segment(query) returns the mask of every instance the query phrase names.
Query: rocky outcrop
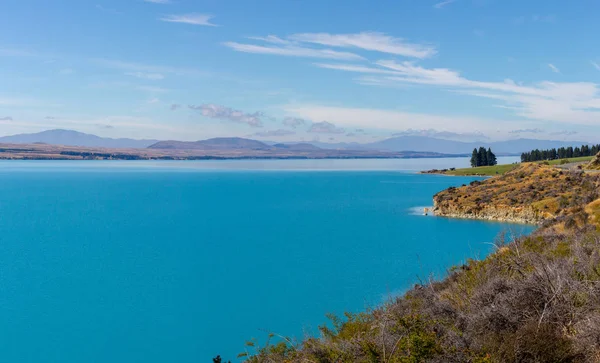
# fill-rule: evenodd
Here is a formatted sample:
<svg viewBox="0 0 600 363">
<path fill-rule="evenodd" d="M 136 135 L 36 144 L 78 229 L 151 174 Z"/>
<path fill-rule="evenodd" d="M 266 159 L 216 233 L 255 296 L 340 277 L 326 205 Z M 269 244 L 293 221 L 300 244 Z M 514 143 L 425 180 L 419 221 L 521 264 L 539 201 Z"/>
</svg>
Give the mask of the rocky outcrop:
<svg viewBox="0 0 600 363">
<path fill-rule="evenodd" d="M 507 222 L 512 223 L 539 224 L 545 220 L 554 218 L 554 216 L 548 213 L 541 213 L 530 207 L 510 207 L 501 205 L 497 206 L 489 205 L 481 207 L 464 207 L 457 204 L 447 203 L 441 203 L 435 200 L 433 213 L 437 216 L 456 218 L 485 220 Z"/>
</svg>

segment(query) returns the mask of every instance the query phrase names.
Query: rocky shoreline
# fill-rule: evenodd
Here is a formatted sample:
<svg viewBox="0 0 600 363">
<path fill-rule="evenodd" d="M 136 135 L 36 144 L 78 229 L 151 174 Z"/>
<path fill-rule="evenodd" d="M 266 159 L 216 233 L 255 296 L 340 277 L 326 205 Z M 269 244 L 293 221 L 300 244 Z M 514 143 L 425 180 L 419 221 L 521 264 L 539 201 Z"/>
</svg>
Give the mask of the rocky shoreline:
<svg viewBox="0 0 600 363">
<path fill-rule="evenodd" d="M 487 206 L 480 210 L 466 209 L 462 209 L 457 206 L 447 206 L 441 207 L 438 202 L 434 198 L 434 207 L 432 211 L 435 216 L 464 219 L 483 220 L 511 223 L 538 225 L 548 218 L 554 218 L 549 215 L 542 216 L 531 208 L 518 208 Z"/>
</svg>

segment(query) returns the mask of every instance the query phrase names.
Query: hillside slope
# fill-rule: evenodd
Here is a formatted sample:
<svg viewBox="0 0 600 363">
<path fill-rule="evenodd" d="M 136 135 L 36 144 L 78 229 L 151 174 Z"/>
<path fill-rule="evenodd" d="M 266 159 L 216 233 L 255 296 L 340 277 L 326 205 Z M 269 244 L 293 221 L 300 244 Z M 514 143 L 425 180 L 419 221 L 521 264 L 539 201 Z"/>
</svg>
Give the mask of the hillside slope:
<svg viewBox="0 0 600 363">
<path fill-rule="evenodd" d="M 573 216 L 580 209 L 598 198 L 600 194 L 600 174 L 588 174 L 578 170 L 563 170 L 542 164 L 528 163 L 514 169 L 501 176 L 481 182 L 476 181 L 467 186 L 460 188 L 450 188 L 441 192 L 434 196 L 434 211 L 436 215 L 459 218 L 484 219 L 528 223 L 539 223 L 559 217 Z"/>
</svg>

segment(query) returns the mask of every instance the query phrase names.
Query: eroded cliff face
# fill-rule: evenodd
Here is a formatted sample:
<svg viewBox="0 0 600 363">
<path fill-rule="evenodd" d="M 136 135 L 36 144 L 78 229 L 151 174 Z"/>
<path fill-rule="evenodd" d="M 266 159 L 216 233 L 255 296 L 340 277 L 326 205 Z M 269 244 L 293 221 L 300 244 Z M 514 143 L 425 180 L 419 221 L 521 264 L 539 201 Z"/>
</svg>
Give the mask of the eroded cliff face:
<svg viewBox="0 0 600 363">
<path fill-rule="evenodd" d="M 497 206 L 486 206 L 481 208 L 473 207 L 463 207 L 458 205 L 439 203 L 434 200 L 435 205 L 434 210 L 435 215 L 440 216 L 456 218 L 486 220 L 508 222 L 515 223 L 538 224 L 548 218 L 555 218 L 549 215 L 546 218 L 531 207 L 510 207 L 501 205 Z"/>
<path fill-rule="evenodd" d="M 600 195 L 600 175 L 586 174 L 580 171 L 570 171 L 562 170 L 549 166 L 537 164 L 524 164 L 507 174 L 481 181 L 474 182 L 469 185 L 458 188 L 450 188 L 441 192 L 434 196 L 434 213 L 439 216 L 459 218 L 478 219 L 521 223 L 536 224 L 562 216 L 566 217 L 578 213 L 581 208 L 597 199 Z"/>
</svg>

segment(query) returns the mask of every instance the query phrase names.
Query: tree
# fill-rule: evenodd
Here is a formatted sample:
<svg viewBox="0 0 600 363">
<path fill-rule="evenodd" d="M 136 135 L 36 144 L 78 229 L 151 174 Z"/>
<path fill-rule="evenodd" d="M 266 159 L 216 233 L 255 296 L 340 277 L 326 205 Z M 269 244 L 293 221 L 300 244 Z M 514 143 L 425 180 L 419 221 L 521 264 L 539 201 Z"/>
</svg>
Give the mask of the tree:
<svg viewBox="0 0 600 363">
<path fill-rule="evenodd" d="M 487 164 L 488 166 L 492 166 L 497 165 L 497 159 L 495 155 L 492 151 L 491 148 L 488 148 L 487 153 Z"/>
<path fill-rule="evenodd" d="M 486 166 L 488 165 L 487 158 L 487 153 L 484 147 L 480 147 L 478 151 L 478 166 Z"/>
<path fill-rule="evenodd" d="M 472 167 L 476 167 L 479 166 L 478 163 L 478 152 L 476 148 L 473 151 L 472 156 L 470 162 Z"/>
</svg>

